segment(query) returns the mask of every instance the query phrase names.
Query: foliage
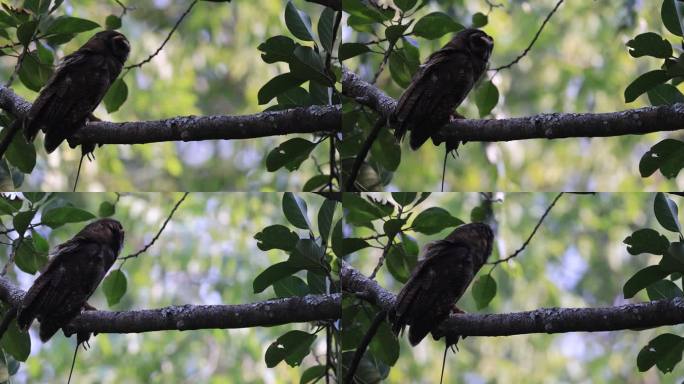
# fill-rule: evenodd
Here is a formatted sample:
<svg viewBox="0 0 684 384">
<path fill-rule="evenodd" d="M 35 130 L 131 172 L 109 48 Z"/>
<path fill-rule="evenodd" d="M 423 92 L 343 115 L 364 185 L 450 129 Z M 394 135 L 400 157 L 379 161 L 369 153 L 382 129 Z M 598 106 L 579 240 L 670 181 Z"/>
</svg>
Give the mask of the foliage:
<svg viewBox="0 0 684 384">
<path fill-rule="evenodd" d="M 552 112 L 612 112 L 642 106 L 644 102 L 659 105 L 680 101 L 680 81 L 676 73 L 681 37 L 676 34 L 677 19 L 673 0 L 646 2 L 625 1 L 584 3 L 563 2 L 528 53 L 528 46 L 555 2 L 536 3 L 527 7 L 518 2 L 489 2 L 460 0 L 453 2 L 410 1 L 385 8 L 374 7 L 374 2 L 344 1 L 343 8 L 348 13 L 346 37 L 340 48 L 340 57 L 348 68 L 392 97 L 398 98 L 421 63 L 433 52 L 442 47 L 461 26 L 484 28 L 496 41 L 490 64 L 494 69 L 510 63 L 525 51 L 525 56 L 511 67 L 497 71 L 491 69 L 456 112 L 470 118 L 508 118 Z M 447 162 L 446 189 L 475 191 L 490 190 L 523 191 L 550 190 L 613 190 L 617 184 L 620 190 L 680 190 L 683 182 L 679 172 L 682 166 L 680 142 L 666 133 L 648 135 L 585 139 L 525 140 L 502 143 L 469 143 L 459 148 L 459 157 Z M 409 151 L 392 137 L 390 127 L 382 130 L 359 174 L 358 187 L 368 191 L 391 190 L 438 190 L 445 153 L 430 144 L 416 151 Z M 378 118 L 376 112 L 344 98 L 343 131 L 346 139 L 341 151 L 343 169 L 348 170 Z M 627 106 L 622 94 L 634 74 L 642 72 L 657 60 L 668 65 L 647 77 L 647 82 L 629 90 L 629 95 L 636 97 L 633 89 L 645 92 L 650 98 L 638 98 Z M 633 39 L 635 26 L 645 24 L 655 31 Z M 616 37 L 630 41 L 627 47 L 616 42 Z M 658 171 L 658 177 L 644 178 Z"/>
<path fill-rule="evenodd" d="M 240 115 L 287 108 L 340 104 L 334 85 L 340 75 L 335 52 L 339 43 L 338 13 L 329 8 L 302 2 L 260 4 L 228 1 L 198 1 L 181 23 L 179 16 L 189 8 L 187 4 L 168 6 L 149 1 L 128 5 L 123 2 L 77 4 L 74 8 L 60 1 L 40 1 L 26 0 L 16 7 L 3 3 L 0 14 L 0 74 L 16 80 L 11 87 L 30 101 L 47 81 L 60 59 L 85 42 L 98 28 L 117 29 L 127 35 L 133 47 L 125 69 L 109 90 L 95 115 L 104 120 L 135 121 L 153 120 L 186 115 Z M 95 163 L 86 162 L 81 183 L 91 190 L 196 190 L 255 189 L 289 190 L 336 188 L 336 154 L 330 151 L 331 145 L 337 146 L 341 136 L 309 137 L 278 137 L 253 140 L 147 144 L 130 147 L 111 145 L 98 148 Z M 0 165 L 0 180 L 3 190 L 64 190 L 71 187 L 81 152 L 62 147 L 57 163 L 40 150 L 40 137 L 34 145 L 17 135 Z M 15 118 L 3 112 L 0 116 L 0 127 L 9 127 Z M 247 171 L 257 168 L 275 173 L 253 174 Z M 179 28 L 170 34 L 175 23 Z"/>
</svg>

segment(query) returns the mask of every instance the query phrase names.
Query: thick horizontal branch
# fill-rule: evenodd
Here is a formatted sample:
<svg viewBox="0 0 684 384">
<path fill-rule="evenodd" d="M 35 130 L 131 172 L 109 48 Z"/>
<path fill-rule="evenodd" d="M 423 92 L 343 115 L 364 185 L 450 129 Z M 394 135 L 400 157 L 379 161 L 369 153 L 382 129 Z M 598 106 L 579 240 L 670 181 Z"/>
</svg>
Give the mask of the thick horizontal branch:
<svg viewBox="0 0 684 384">
<path fill-rule="evenodd" d="M 190 305 L 172 306 L 156 309 L 121 311 L 87 311 L 75 318 L 65 330 L 69 334 L 77 332 L 116 333 L 134 333 L 169 330 L 218 329 L 243 328 L 262 326 L 271 326 L 292 323 L 330 320 L 341 318 L 341 294 L 315 295 L 270 300 L 248 304 L 226 305 Z M 5 278 L 0 276 L 0 300 L 16 307 L 21 303 L 24 293 Z"/>
<path fill-rule="evenodd" d="M 615 307 L 591 308 L 544 308 L 530 311 L 501 314 L 461 314 L 453 315 L 440 326 L 439 333 L 453 339 L 457 336 L 505 336 L 534 333 L 592 332 L 643 329 L 684 323 L 684 298 L 676 298 L 671 300 L 663 300 L 644 303 L 629 304 Z M 341 275 L 343 293 L 351 293 L 363 298 L 385 310 L 390 310 L 396 297 L 347 264 L 343 264 Z"/>
<path fill-rule="evenodd" d="M 552 113 L 525 117 L 502 119 L 467 119 L 457 120 L 442 127 L 434 137 L 437 143 L 445 141 L 481 141 L 488 142 L 533 139 L 553 139 L 575 137 L 602 137 L 649 133 L 661 131 L 672 131 L 684 129 L 684 103 L 668 106 L 648 107 L 609 113 Z M 342 86 L 343 94 L 359 103 L 372 109 L 388 119 L 397 104 L 395 100 L 373 85 L 360 79 L 357 75 L 343 68 Z"/>
<path fill-rule="evenodd" d="M 71 141 L 72 144 L 94 143 L 105 144 L 138 144 L 169 141 L 188 141 L 244 139 L 300 133 L 326 133 L 341 130 L 341 106 L 313 106 L 258 113 L 250 115 L 232 116 L 223 115 L 211 116 L 182 116 L 161 120 L 117 123 L 101 121 L 89 123 L 75 134 Z M 26 114 L 31 104 L 16 94 L 9 88 L 0 86 L 0 108 L 19 118 Z"/>
</svg>

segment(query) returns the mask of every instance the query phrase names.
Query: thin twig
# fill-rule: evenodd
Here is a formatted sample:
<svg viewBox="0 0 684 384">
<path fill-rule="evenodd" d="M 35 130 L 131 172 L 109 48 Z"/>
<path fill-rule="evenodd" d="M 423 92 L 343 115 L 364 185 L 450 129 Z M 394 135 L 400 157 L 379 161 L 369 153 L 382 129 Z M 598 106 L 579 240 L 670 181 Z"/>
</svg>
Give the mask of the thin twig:
<svg viewBox="0 0 684 384">
<path fill-rule="evenodd" d="M 492 268 L 489 273 L 499 264 L 507 261 L 515 257 L 525 249 L 530 242 L 532 238 L 536 233 L 538 229 L 546 217 L 559 199 L 565 192 L 560 192 L 554 199 L 545 211 L 526 240 L 521 247 L 517 249 L 514 253 L 503 259 L 497 260 L 488 264 L 492 264 Z"/>
<path fill-rule="evenodd" d="M 361 149 L 355 159 L 350 173 L 345 185 L 345 191 L 349 192 L 355 190 L 355 182 L 362 165 L 374 142 L 377 138 L 381 129 L 386 125 L 386 120 L 384 117 L 380 116 L 376 122 L 371 132 L 366 139 Z"/>
<path fill-rule="evenodd" d="M 188 195 L 190 192 L 185 192 L 184 194 L 174 206 L 169 215 L 166 219 L 157 233 L 150 242 L 137 252 L 133 254 L 131 254 L 119 259 L 121 260 L 125 260 L 136 257 L 143 253 L 154 244 L 164 230 L 170 220 L 173 216 L 175 212 Z"/>
<path fill-rule="evenodd" d="M 394 237 L 395 239 L 396 234 L 389 238 L 387 243 L 383 249 L 383 252 L 376 266 L 369 277 L 372 281 L 375 277 L 383 265 L 389 251 L 393 245 Z"/>
<path fill-rule="evenodd" d="M 491 69 L 493 71 L 497 72 L 503 69 L 506 69 L 511 67 L 520 61 L 524 57 L 526 56 L 533 46 L 537 40 L 546 25 L 552 16 L 557 10 L 563 2 L 565 0 L 559 0 L 555 7 L 552 9 L 545 19 L 536 33 L 534 37 L 526 49 L 517 57 L 513 61 L 506 65 Z"/>
<path fill-rule="evenodd" d="M 133 64 L 125 67 L 125 69 L 129 70 L 134 68 L 139 67 L 149 62 L 157 55 L 158 55 L 170 39 L 173 34 L 183 20 L 190 12 L 195 5 L 199 0 L 194 0 L 176 22 L 165 39 L 157 50 L 146 59 L 136 64 Z"/>
<path fill-rule="evenodd" d="M 369 344 L 387 315 L 387 311 L 382 310 L 376 315 L 359 345 L 358 345 L 345 376 L 344 381 L 345 384 L 352 384 L 356 370 Z"/>
</svg>

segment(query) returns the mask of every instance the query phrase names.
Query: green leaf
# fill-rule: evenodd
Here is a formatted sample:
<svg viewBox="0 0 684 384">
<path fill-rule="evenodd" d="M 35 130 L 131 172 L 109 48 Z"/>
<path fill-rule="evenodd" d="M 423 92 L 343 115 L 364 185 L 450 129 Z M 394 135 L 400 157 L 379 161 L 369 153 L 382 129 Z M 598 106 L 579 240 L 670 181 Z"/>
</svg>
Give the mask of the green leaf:
<svg viewBox="0 0 684 384">
<path fill-rule="evenodd" d="M 664 0 L 661 9 L 661 18 L 667 30 L 672 33 L 678 36 L 683 37 L 682 28 L 677 11 L 675 7 L 675 0 Z"/>
<path fill-rule="evenodd" d="M 29 44 L 31 40 L 38 25 L 37 20 L 30 20 L 30 21 L 23 23 L 18 27 L 16 32 L 17 38 L 21 44 L 25 46 Z"/>
<path fill-rule="evenodd" d="M 301 297 L 306 296 L 309 292 L 307 284 L 299 277 L 290 275 L 273 283 L 273 288 L 275 293 L 278 298 L 295 297 Z"/>
<path fill-rule="evenodd" d="M 309 229 L 310 227 L 308 223 L 306 203 L 300 197 L 296 196 L 291 192 L 286 192 L 283 194 L 282 205 L 282 209 L 285 216 L 290 223 L 296 227 L 302 229 Z"/>
<path fill-rule="evenodd" d="M 405 24 L 401 25 L 397 24 L 392 24 L 385 29 L 385 36 L 390 43 L 394 42 L 401 38 L 404 33 L 411 24 Z"/>
<path fill-rule="evenodd" d="M 684 102 L 684 96 L 675 86 L 665 83 L 667 84 L 660 84 L 649 90 L 647 93 L 650 102 L 652 106 L 668 105 L 672 105 L 676 103 L 680 103 Z"/>
<path fill-rule="evenodd" d="M 315 51 L 310 47 L 301 46 L 297 46 L 293 52 L 297 60 L 294 60 L 289 63 L 290 72 L 299 79 L 307 80 L 311 80 L 327 86 L 331 86 L 332 82 L 325 73 L 323 59 L 320 54 Z"/>
<path fill-rule="evenodd" d="M 406 219 L 393 218 L 386 221 L 383 225 L 383 229 L 385 234 L 390 238 L 394 237 L 398 233 L 400 232 L 403 226 L 406 222 Z"/>
<path fill-rule="evenodd" d="M 658 336 L 650 341 L 646 346 L 642 348 L 637 357 L 637 365 L 640 372 L 644 372 L 656 365 L 661 372 L 668 373 L 672 371 L 675 365 L 681 361 L 684 350 L 684 338 L 678 336 L 673 334 L 667 333 Z"/>
<path fill-rule="evenodd" d="M 108 274 L 103 281 L 102 286 L 103 291 L 107 299 L 108 305 L 110 307 L 117 304 L 126 292 L 127 288 L 127 279 L 124 273 L 120 269 L 116 269 Z"/>
<path fill-rule="evenodd" d="M 671 281 L 667 280 L 660 280 L 646 287 L 648 296 L 651 301 L 657 300 L 670 299 L 677 297 L 682 297 L 684 294 L 680 288 L 676 284 Z"/>
<path fill-rule="evenodd" d="M 641 75 L 628 86 L 624 92 L 625 102 L 628 103 L 633 102 L 638 97 L 656 86 L 665 82 L 670 79 L 671 76 L 664 70 L 652 70 Z"/>
<path fill-rule="evenodd" d="M 374 160 L 376 160 L 384 169 L 391 171 L 395 171 L 398 167 L 401 161 L 401 149 L 400 145 L 392 133 L 390 133 L 389 129 L 381 129 L 376 139 L 371 146 L 371 154 Z"/>
<path fill-rule="evenodd" d="M 475 94 L 475 102 L 478 108 L 480 117 L 481 118 L 488 115 L 497 104 L 499 97 L 499 92 L 496 86 L 490 81 L 483 81 L 476 91 Z"/>
<path fill-rule="evenodd" d="M 283 167 L 291 171 L 298 169 L 302 162 L 308 159 L 316 144 L 302 138 L 294 138 L 284 142 L 269 152 L 266 159 L 266 167 L 269 172 L 274 172 Z"/>
<path fill-rule="evenodd" d="M 318 23 L 318 34 L 320 42 L 324 49 L 328 52 L 333 52 L 333 42 L 334 40 L 333 31 L 335 15 L 335 11 L 331 8 L 325 7 L 321 13 Z"/>
<path fill-rule="evenodd" d="M 16 134 L 13 138 L 6 152 L 6 158 L 9 163 L 16 167 L 22 172 L 27 174 L 31 173 L 36 163 L 36 151 L 34 145 L 25 141 L 23 134 Z"/>
<path fill-rule="evenodd" d="M 276 282 L 299 271 L 299 268 L 290 264 L 290 263 L 286 261 L 271 265 L 257 276 L 253 281 L 253 289 L 255 294 L 263 291 Z"/>
<path fill-rule="evenodd" d="M 644 56 L 650 56 L 665 59 L 672 56 L 672 46 L 667 40 L 662 38 L 658 33 L 648 32 L 637 35 L 634 39 L 628 41 L 626 45 L 629 49 L 629 53 L 631 56 L 636 58 Z"/>
<path fill-rule="evenodd" d="M 343 223 L 344 218 L 340 218 L 337 222 L 333 228 L 331 242 L 331 247 L 335 256 L 340 257 L 344 256 L 344 237 L 342 229 Z"/>
<path fill-rule="evenodd" d="M 316 338 L 316 334 L 310 334 L 306 332 L 297 330 L 293 330 L 279 337 L 276 341 L 269 345 L 265 354 L 265 361 L 268 368 L 272 368 L 279 364 L 281 361 L 285 360 L 287 364 L 293 367 L 298 366 L 306 355 L 308 355 L 312 344 Z"/>
<path fill-rule="evenodd" d="M 36 212 L 37 211 L 32 210 L 19 212 L 13 217 L 13 226 L 15 230 L 19 235 L 23 235 L 26 231 Z"/>
<path fill-rule="evenodd" d="M 23 203 L 22 199 L 16 196 L 11 198 L 8 196 L 0 195 L 0 213 L 5 214 L 12 215 L 18 211 L 21 207 Z"/>
<path fill-rule="evenodd" d="M 380 324 L 376 333 L 369 346 L 369 349 L 373 356 L 389 366 L 393 366 L 399 358 L 399 342 L 396 336 L 394 335 L 386 321 L 385 321 Z"/>
<path fill-rule="evenodd" d="M 291 88 L 296 87 L 303 83 L 305 80 L 301 79 L 290 73 L 285 73 L 276 76 L 263 85 L 258 92 L 258 101 L 260 105 L 266 104 L 280 94 Z"/>
<path fill-rule="evenodd" d="M 311 271 L 310 270 L 306 272 L 307 281 L 307 285 L 309 294 L 324 294 L 328 293 L 326 289 L 326 281 L 327 277 Z"/>
<path fill-rule="evenodd" d="M 436 39 L 450 32 L 456 32 L 464 28 L 463 26 L 455 21 L 448 15 L 442 12 L 434 12 L 424 16 L 416 22 L 412 32 L 414 35 L 428 39 Z"/>
<path fill-rule="evenodd" d="M 353 57 L 370 52 L 370 49 L 367 45 L 359 43 L 341 43 L 339 50 L 339 60 L 342 61 L 347 60 Z"/>
<path fill-rule="evenodd" d="M 386 262 L 388 270 L 393 277 L 398 281 L 402 283 L 406 283 L 410 276 L 413 266 L 411 262 L 411 258 L 407 255 L 403 247 L 396 244 L 389 249 L 386 258 Z"/>
<path fill-rule="evenodd" d="M 115 30 L 121 28 L 122 25 L 121 18 L 115 15 L 108 15 L 105 20 L 105 23 L 106 29 L 111 30 Z"/>
<path fill-rule="evenodd" d="M 19 361 L 26 361 L 26 360 L 30 354 L 31 344 L 30 336 L 28 332 L 21 332 L 18 327 L 16 321 L 11 321 L 7 330 L 0 342 L 0 346 L 15 359 Z"/>
<path fill-rule="evenodd" d="M 394 0 L 394 4 L 400 9 L 405 12 L 410 10 L 416 5 L 417 1 L 418 0 Z"/>
<path fill-rule="evenodd" d="M 625 299 L 631 298 L 641 290 L 658 281 L 666 277 L 670 273 L 659 265 L 651 265 L 639 271 L 626 282 L 623 288 L 623 291 Z"/>
<path fill-rule="evenodd" d="M 665 139 L 656 144 L 643 155 L 639 164 L 639 170 L 642 177 L 647 177 L 651 175 L 659 169 L 664 176 L 671 179 L 676 177 L 684 166 L 684 142 L 672 139 Z"/>
<path fill-rule="evenodd" d="M 34 51 L 25 56 L 20 68 L 18 72 L 19 78 L 26 87 L 37 92 L 45 85 L 52 74 L 52 63 L 46 64 L 41 62 L 40 59 Z"/>
<path fill-rule="evenodd" d="M 325 199 L 319 210 L 318 217 L 318 227 L 321 238 L 323 244 L 327 244 L 337 203 L 335 200 Z"/>
<path fill-rule="evenodd" d="M 100 27 L 100 25 L 90 20 L 67 16 L 60 16 L 52 22 L 45 32 L 45 35 L 62 34 L 73 34 L 88 31 Z"/>
<path fill-rule="evenodd" d="M 343 208 L 348 211 L 345 217 L 346 222 L 352 225 L 359 226 L 366 226 L 372 228 L 371 221 L 382 218 L 386 216 L 384 212 L 372 203 L 357 194 L 343 194 Z"/>
<path fill-rule="evenodd" d="M 488 16 L 480 12 L 476 12 L 478 13 L 473 14 L 471 24 L 472 22 L 472 28 L 480 28 L 488 24 Z"/>
<path fill-rule="evenodd" d="M 497 288 L 496 282 L 491 275 L 487 274 L 479 277 L 473 284 L 472 293 L 473 297 L 476 302 L 477 309 L 479 310 L 487 307 L 496 294 Z"/>
<path fill-rule="evenodd" d="M 47 194 L 44 192 L 22 192 L 23 196 L 28 200 L 33 203 L 36 203 L 40 201 Z"/>
<path fill-rule="evenodd" d="M 98 211 L 98 215 L 101 217 L 110 217 L 114 215 L 115 213 L 115 205 L 109 202 L 105 201 L 100 204 Z"/>
<path fill-rule="evenodd" d="M 299 384 L 312 384 L 316 382 L 325 375 L 326 371 L 326 365 L 316 365 L 311 367 L 310 367 L 303 372 Z"/>
<path fill-rule="evenodd" d="M 416 231 L 425 234 L 431 235 L 450 227 L 455 227 L 464 223 L 459 219 L 452 216 L 449 212 L 442 208 L 436 207 L 431 207 L 421 212 L 413 221 L 411 227 Z"/>
<path fill-rule="evenodd" d="M 323 274 L 325 273 L 323 249 L 313 240 L 309 239 L 300 239 L 292 252 L 288 260 L 290 264 L 301 269 L 305 269 L 319 274 Z"/>
<path fill-rule="evenodd" d="M 23 271 L 30 274 L 34 274 L 40 270 L 43 265 L 48 262 L 48 250 L 44 249 L 44 243 L 39 246 L 43 249 L 41 250 L 37 249 L 33 237 L 26 237 L 19 243 L 18 239 L 15 243 L 15 247 L 18 244 L 15 256 L 15 263 L 18 268 Z"/>
<path fill-rule="evenodd" d="M 82 209 L 69 206 L 64 206 L 49 210 L 43 213 L 42 219 L 42 223 L 54 229 L 66 223 L 73 223 L 87 221 L 96 217 L 91 213 Z"/>
<path fill-rule="evenodd" d="M 349 254 L 353 253 L 359 250 L 371 246 L 368 242 L 362 239 L 358 238 L 346 238 L 342 240 L 342 248 L 341 253 L 336 252 L 337 257 L 342 257 Z"/>
<path fill-rule="evenodd" d="M 654 200 L 654 211 L 656 218 L 661 225 L 666 229 L 673 232 L 680 232 L 681 230 L 680 224 L 678 218 L 678 208 L 675 202 L 673 201 L 663 193 L 659 191 Z"/>
<path fill-rule="evenodd" d="M 279 106 L 286 107 L 307 106 L 313 104 L 311 97 L 304 88 L 300 87 L 294 87 L 285 91 L 277 96 L 277 99 Z"/>
<path fill-rule="evenodd" d="M 257 48 L 264 53 L 260 56 L 266 63 L 285 62 L 291 62 L 294 58 L 293 52 L 297 44 L 290 38 L 282 35 L 278 35 L 271 37 L 257 47 Z"/>
<path fill-rule="evenodd" d="M 398 204 L 402 206 L 406 206 L 410 204 L 414 201 L 417 196 L 417 192 L 392 192 L 391 195 L 394 201 Z"/>
<path fill-rule="evenodd" d="M 320 174 L 312 177 L 306 182 L 302 188 L 303 192 L 315 192 L 319 191 L 329 183 L 330 177 L 329 175 L 324 175 Z"/>
<path fill-rule="evenodd" d="M 393 80 L 397 82 L 401 86 L 405 88 L 410 84 L 414 73 L 416 72 L 420 64 L 418 60 L 417 50 L 409 43 L 402 44 L 402 48 L 397 49 L 390 54 L 389 64 L 390 74 Z M 403 39 L 404 42 L 407 40 Z"/>
<path fill-rule="evenodd" d="M 632 235 L 628 236 L 623 242 L 628 245 L 627 250 L 630 254 L 635 255 L 643 253 L 649 253 L 659 255 L 663 255 L 667 250 L 670 244 L 669 240 L 665 236 L 650 228 L 636 230 Z"/>
<path fill-rule="evenodd" d="M 296 233 L 285 226 L 281 225 L 272 225 L 264 228 L 253 237 L 258 241 L 257 246 L 260 250 L 265 251 L 273 249 L 280 249 L 286 251 L 290 251 L 294 249 L 299 238 L 299 237 Z"/>
<path fill-rule="evenodd" d="M 294 36 L 303 41 L 313 41 L 313 35 L 311 29 L 311 21 L 309 16 L 298 10 L 291 1 L 288 1 L 285 11 L 285 22 L 288 29 Z"/>
<path fill-rule="evenodd" d="M 105 95 L 103 99 L 107 112 L 110 113 L 117 111 L 126 100 L 128 95 L 128 89 L 127 85 L 121 76 L 114 81 Z"/>
</svg>

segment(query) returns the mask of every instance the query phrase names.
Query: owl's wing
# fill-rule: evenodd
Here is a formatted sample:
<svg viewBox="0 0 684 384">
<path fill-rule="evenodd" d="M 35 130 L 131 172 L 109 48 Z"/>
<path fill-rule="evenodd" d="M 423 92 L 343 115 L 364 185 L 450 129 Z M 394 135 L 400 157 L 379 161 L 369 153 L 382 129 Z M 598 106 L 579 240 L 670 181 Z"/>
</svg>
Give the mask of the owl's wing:
<svg viewBox="0 0 684 384">
<path fill-rule="evenodd" d="M 456 299 L 453 289 L 454 284 L 458 284 L 460 277 L 459 270 L 464 268 L 463 262 L 467 261 L 469 248 L 464 246 L 452 244 L 446 241 L 439 241 L 432 244 L 429 252 L 435 255 L 427 254 L 425 259 L 414 270 L 412 276 L 398 296 L 395 305 L 395 314 L 396 320 L 392 327 L 396 334 L 406 325 L 410 325 L 409 334 L 409 340 L 412 345 L 416 345 L 436 326 L 448 316 Z M 467 286 L 469 282 L 463 282 Z"/>
<path fill-rule="evenodd" d="M 408 88 L 404 91 L 399 100 L 393 116 L 397 125 L 395 135 L 400 141 L 406 133 L 411 121 L 415 121 L 415 114 L 419 113 L 419 108 L 425 108 L 425 103 L 420 100 L 433 100 L 440 92 L 445 87 L 436 86 L 431 79 L 441 64 L 449 61 L 451 56 L 458 52 L 457 50 L 444 48 L 433 53 L 424 64 L 420 66 Z M 423 114 L 428 112 L 426 110 Z"/>
<path fill-rule="evenodd" d="M 87 55 L 80 53 L 75 53 L 66 57 L 49 82 L 43 89 L 33 105 L 24 124 L 24 133 L 28 141 L 32 141 L 40 130 L 46 133 L 45 146 L 48 153 L 53 151 L 60 143 L 82 125 L 85 120 L 99 103 L 104 95 L 109 84 L 109 77 L 102 79 L 98 69 L 103 67 L 104 58 L 100 55 Z"/>
<path fill-rule="evenodd" d="M 73 239 L 56 247 L 52 258 L 26 294 L 18 311 L 17 320 L 20 329 L 26 330 L 34 319 L 48 317 L 58 319 L 54 324 L 57 328 L 55 332 L 64 325 L 60 320 L 66 317 L 67 321 L 80 312 L 81 306 L 95 289 L 89 285 L 83 286 L 85 279 L 78 275 L 87 272 L 88 266 L 83 260 L 90 262 L 91 258 L 97 259 L 97 255 L 102 247 L 96 243 L 84 242 L 79 239 Z M 41 324 L 41 339 L 45 340 L 42 329 L 45 324 Z"/>
</svg>

